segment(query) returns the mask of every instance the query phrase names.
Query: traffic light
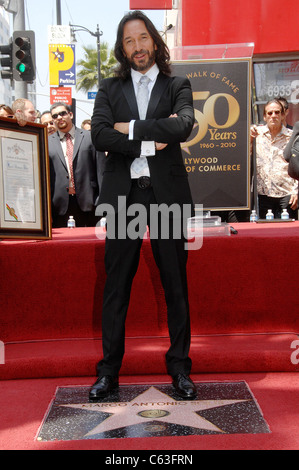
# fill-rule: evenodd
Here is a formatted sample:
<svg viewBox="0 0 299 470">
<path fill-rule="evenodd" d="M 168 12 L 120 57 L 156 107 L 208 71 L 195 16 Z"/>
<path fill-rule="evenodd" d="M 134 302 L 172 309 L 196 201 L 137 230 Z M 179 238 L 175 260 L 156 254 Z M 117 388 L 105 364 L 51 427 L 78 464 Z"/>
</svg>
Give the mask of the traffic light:
<svg viewBox="0 0 299 470">
<path fill-rule="evenodd" d="M 13 49 L 12 56 L 12 60 L 13 76 L 14 80 L 19 81 L 23 81 L 31 83 L 35 78 L 35 70 L 36 66 L 35 61 L 35 35 L 34 31 L 16 31 L 13 33 L 12 48 Z"/>
<path fill-rule="evenodd" d="M 1 78 L 4 79 L 12 79 L 13 75 L 12 68 L 12 43 L 8 44 L 10 45 L 2 45 L 0 46 L 0 50 L 1 58 L 0 56 L 1 72 Z M 1 69 L 4 68 L 6 69 Z"/>
</svg>

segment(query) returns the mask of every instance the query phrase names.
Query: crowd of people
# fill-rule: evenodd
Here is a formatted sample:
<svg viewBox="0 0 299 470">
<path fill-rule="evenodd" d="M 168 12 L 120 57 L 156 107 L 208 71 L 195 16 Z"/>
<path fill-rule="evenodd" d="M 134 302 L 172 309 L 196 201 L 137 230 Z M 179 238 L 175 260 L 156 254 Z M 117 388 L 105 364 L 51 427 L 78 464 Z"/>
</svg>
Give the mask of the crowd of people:
<svg viewBox="0 0 299 470">
<path fill-rule="evenodd" d="M 69 217 L 73 216 L 77 227 L 88 226 L 96 226 L 98 219 L 95 214 L 97 202 L 99 195 L 105 156 L 103 152 L 96 151 L 91 139 L 91 120 L 84 120 L 79 128 L 73 124 L 73 114 L 70 106 L 62 102 L 58 102 L 42 113 L 37 112 L 32 102 L 27 99 L 17 99 L 13 103 L 11 108 L 5 105 L 0 105 L 0 117 L 16 118 L 20 126 L 36 122 L 47 126 L 49 150 L 52 215 L 52 228 L 66 227 Z"/>
<path fill-rule="evenodd" d="M 73 215 L 77 226 L 95 226 L 100 218 L 95 216 L 95 211 L 99 196 L 105 162 L 105 154 L 96 150 L 91 140 L 91 119 L 84 120 L 79 128 L 75 126 L 72 121 L 73 117 L 71 107 L 65 103 L 61 102 L 55 104 L 48 110 L 41 113 L 35 110 L 33 103 L 27 99 L 18 99 L 10 106 L 0 103 L 0 117 L 15 118 L 22 127 L 29 122 L 36 122 L 46 125 L 49 138 L 49 150 L 50 160 L 53 228 L 66 227 L 69 216 Z M 255 141 L 256 151 L 256 183 L 258 198 L 258 205 L 257 210 L 259 218 L 265 219 L 269 208 L 273 213 L 275 218 L 280 218 L 284 208 L 288 212 L 291 219 L 298 220 L 298 181 L 288 176 L 288 160 L 284 155 L 291 138 L 298 131 L 287 123 L 288 103 L 284 97 L 279 98 L 268 101 L 264 108 L 264 117 L 265 124 L 251 126 L 251 143 Z M 245 221 L 249 220 L 249 211 L 223 211 L 219 214 L 224 221 L 232 222 Z M 67 148 L 66 141 L 69 133 L 71 137 L 72 153 L 71 160 L 67 155 Z M 77 181 L 77 189 L 70 188 L 69 181 Z"/>
</svg>

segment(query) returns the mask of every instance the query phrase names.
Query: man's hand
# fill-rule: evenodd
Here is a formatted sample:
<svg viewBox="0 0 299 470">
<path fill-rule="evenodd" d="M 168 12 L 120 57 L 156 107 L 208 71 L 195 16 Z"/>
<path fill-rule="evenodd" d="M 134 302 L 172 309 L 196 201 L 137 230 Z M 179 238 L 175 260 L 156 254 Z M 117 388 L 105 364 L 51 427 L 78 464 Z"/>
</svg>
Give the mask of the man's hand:
<svg viewBox="0 0 299 470">
<path fill-rule="evenodd" d="M 290 199 L 289 204 L 291 208 L 291 209 L 296 210 L 298 206 L 298 196 L 297 194 L 295 195 L 291 195 Z"/>
<path fill-rule="evenodd" d="M 250 132 L 251 142 L 257 137 L 259 133 L 258 134 L 258 129 L 256 125 L 252 125 L 250 129 Z"/>
<path fill-rule="evenodd" d="M 129 122 L 119 122 L 114 124 L 114 129 L 121 133 L 129 135 Z"/>
<path fill-rule="evenodd" d="M 129 122 L 118 122 L 114 124 L 114 129 L 123 134 L 129 135 Z M 162 150 L 167 147 L 168 144 L 162 143 L 155 143 L 156 150 L 158 151 Z M 173 114 L 168 117 L 170 118 L 174 118 L 178 117 L 177 114 Z"/>
<path fill-rule="evenodd" d="M 162 143 L 157 143 L 156 141 L 155 146 L 157 151 L 163 150 L 163 149 L 167 147 L 168 144 Z M 173 114 L 168 117 L 170 118 L 174 118 L 178 117 L 177 114 Z"/>
</svg>

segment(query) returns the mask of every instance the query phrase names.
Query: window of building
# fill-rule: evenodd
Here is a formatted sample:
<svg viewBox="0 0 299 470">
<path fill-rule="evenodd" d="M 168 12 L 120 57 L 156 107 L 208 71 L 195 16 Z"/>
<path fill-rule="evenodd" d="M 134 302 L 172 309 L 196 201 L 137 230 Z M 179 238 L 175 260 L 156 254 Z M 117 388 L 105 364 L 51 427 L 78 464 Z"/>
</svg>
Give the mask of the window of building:
<svg viewBox="0 0 299 470">
<path fill-rule="evenodd" d="M 283 60 L 284 59 L 274 60 L 273 59 L 266 61 L 258 61 L 254 60 L 253 67 L 254 74 L 253 99 L 253 110 L 254 114 L 253 119 L 255 123 L 263 123 L 263 113 L 266 102 L 273 98 L 283 97 L 288 101 L 289 107 L 289 111 L 287 117 L 287 124 L 293 126 L 296 121 L 299 121 L 299 60 L 295 59 Z"/>
</svg>

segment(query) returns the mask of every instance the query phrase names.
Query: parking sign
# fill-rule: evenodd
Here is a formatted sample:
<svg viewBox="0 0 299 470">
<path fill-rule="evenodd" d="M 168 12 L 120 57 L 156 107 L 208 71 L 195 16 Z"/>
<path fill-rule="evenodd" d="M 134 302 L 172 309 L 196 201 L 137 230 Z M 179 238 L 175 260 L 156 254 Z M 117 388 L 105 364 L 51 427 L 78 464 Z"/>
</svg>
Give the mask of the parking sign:
<svg viewBox="0 0 299 470">
<path fill-rule="evenodd" d="M 76 69 L 75 48 L 75 44 L 49 44 L 49 59 L 50 81 L 50 86 L 71 86 L 76 85 Z"/>
</svg>

